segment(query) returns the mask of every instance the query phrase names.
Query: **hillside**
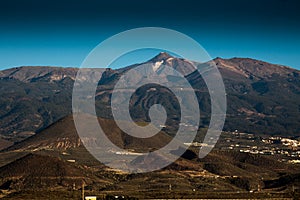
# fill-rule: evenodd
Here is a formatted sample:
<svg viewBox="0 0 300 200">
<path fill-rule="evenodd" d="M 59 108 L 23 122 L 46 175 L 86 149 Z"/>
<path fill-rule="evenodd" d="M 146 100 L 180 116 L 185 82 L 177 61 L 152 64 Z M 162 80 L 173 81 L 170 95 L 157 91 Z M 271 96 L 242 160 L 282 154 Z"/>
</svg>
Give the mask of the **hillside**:
<svg viewBox="0 0 300 200">
<path fill-rule="evenodd" d="M 60 187 L 65 188 L 72 188 L 74 183 L 77 188 L 82 186 L 82 181 L 91 183 L 92 179 L 96 179 L 96 177 L 91 176 L 84 170 L 76 166 L 72 163 L 67 162 L 54 157 L 49 156 L 45 156 L 34 154 L 29 154 L 12 162 L 0 168 L 0 189 L 18 190 L 29 189 L 38 189 L 47 188 L 47 189 Z"/>
<path fill-rule="evenodd" d="M 81 141 L 77 133 L 72 115 L 70 115 L 53 124 L 43 130 L 32 136 L 20 142 L 15 144 L 4 150 L 6 152 L 12 151 L 16 151 L 20 152 L 25 151 L 55 150 L 62 151 L 70 149 L 78 148 L 83 146 Z M 160 148 L 166 144 L 171 140 L 171 137 L 162 132 L 150 138 L 144 139 L 140 139 L 130 136 L 119 129 L 113 120 L 99 118 L 99 122 L 107 136 L 111 141 L 121 148 L 126 149 L 133 149 L 141 151 L 147 151 L 150 149 Z M 90 126 L 87 119 L 86 130 Z"/>
</svg>

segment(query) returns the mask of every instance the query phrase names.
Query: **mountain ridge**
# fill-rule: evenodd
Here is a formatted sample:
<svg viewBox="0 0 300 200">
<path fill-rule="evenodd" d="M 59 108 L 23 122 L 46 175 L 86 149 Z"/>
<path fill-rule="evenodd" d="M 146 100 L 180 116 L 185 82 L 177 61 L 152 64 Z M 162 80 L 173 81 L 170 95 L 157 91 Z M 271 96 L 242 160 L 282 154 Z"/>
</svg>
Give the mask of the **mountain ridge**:
<svg viewBox="0 0 300 200">
<path fill-rule="evenodd" d="M 47 73 L 53 73 L 58 72 L 62 75 L 61 79 L 67 76 L 75 80 L 77 71 L 81 68 L 77 67 L 73 67 L 51 66 L 21 66 L 0 70 L 0 79 L 7 78 L 13 78 L 17 79 L 21 81 L 30 81 L 32 74 L 29 73 L 35 71 L 38 73 L 35 78 L 40 76 L 47 75 Z M 300 72 L 300 70 L 292 67 L 278 64 L 269 63 L 262 60 L 251 58 L 245 57 L 238 57 L 226 58 L 217 57 L 211 60 L 216 63 L 218 68 L 220 63 L 222 67 L 228 67 L 228 63 L 236 64 L 245 61 L 251 62 L 255 64 L 259 65 L 268 69 L 268 67 L 272 67 L 272 70 L 276 69 L 281 69 L 291 71 L 296 71 Z M 145 62 L 144 63 L 151 62 L 154 63 L 160 61 L 165 61 L 169 59 L 173 59 L 178 60 L 187 61 L 186 59 L 182 58 L 175 57 L 165 52 L 162 52 Z M 112 71 L 122 71 L 129 67 L 127 66 L 115 69 L 112 69 Z M 26 76 L 26 73 L 29 77 L 18 76 L 22 71 Z M 132 64 L 132 66 L 135 66 L 143 63 L 135 63 L 137 64 Z M 230 66 L 229 69 L 233 67 L 238 67 L 238 65 Z M 274 73 L 274 71 L 272 72 L 269 71 L 269 73 Z M 226 65 L 222 66 L 225 62 Z M 52 80 L 56 80 L 59 78 L 57 78 Z M 275 70 L 275 72 L 277 71 L 279 70 Z"/>
</svg>

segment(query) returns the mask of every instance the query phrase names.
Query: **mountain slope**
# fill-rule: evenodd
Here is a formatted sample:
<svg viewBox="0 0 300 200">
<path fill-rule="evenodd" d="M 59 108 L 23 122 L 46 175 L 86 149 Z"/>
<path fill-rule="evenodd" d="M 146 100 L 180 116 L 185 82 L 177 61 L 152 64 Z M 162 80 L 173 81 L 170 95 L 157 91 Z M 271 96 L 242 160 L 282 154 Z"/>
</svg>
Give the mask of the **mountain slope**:
<svg viewBox="0 0 300 200">
<path fill-rule="evenodd" d="M 43 130 L 32 136 L 22 141 L 11 146 L 7 149 L 5 149 L 6 152 L 13 151 L 30 151 L 53 150 L 64 151 L 70 149 L 75 149 L 83 146 L 81 141 L 77 133 L 72 115 L 70 115 L 53 124 Z M 126 149 L 133 149 L 143 151 L 147 151 L 154 148 L 159 148 L 163 146 L 169 142 L 172 138 L 169 136 L 162 132 L 148 139 L 140 139 L 129 136 L 119 129 L 113 120 L 99 118 L 99 122 L 103 130 L 106 134 L 109 139 L 115 144 L 121 148 Z M 89 130 L 90 125 L 88 120 L 89 116 L 87 116 L 86 126 L 86 130 Z"/>
<path fill-rule="evenodd" d="M 300 131 L 300 72 L 294 69 L 247 58 L 238 58 L 226 59 L 216 58 L 214 61 L 222 74 L 227 95 L 227 115 L 224 130 L 233 131 L 237 129 L 244 132 L 277 135 L 297 135 Z M 0 71 L 0 135 L 4 140 L 19 141 L 32 135 L 71 113 L 71 96 L 75 76 L 78 69 L 72 68 L 42 67 L 21 67 Z M 175 132 L 178 119 L 178 102 L 174 100 L 171 94 L 163 88 L 158 88 L 156 92 L 148 92 L 152 85 L 146 85 L 133 94 L 131 103 L 132 117 L 137 121 L 149 121 L 146 110 L 154 103 L 162 99 L 171 114 L 169 127 L 175 127 Z M 109 107 L 112 90 L 115 84 L 124 73 L 140 64 L 118 69 L 108 69 L 102 74 L 96 94 L 96 110 L 100 118 L 112 118 L 111 111 Z M 196 90 L 196 94 L 200 103 L 201 119 L 201 126 L 208 126 L 210 117 L 210 98 L 205 83 L 198 73 L 190 73 L 185 76 Z M 166 65 L 184 73 L 191 72 L 191 62 L 181 58 L 175 58 L 165 53 L 161 53 L 145 63 L 155 70 L 164 70 Z"/>
<path fill-rule="evenodd" d="M 300 98 L 300 84 L 299 71 L 284 66 L 274 65 L 264 62 L 251 59 L 232 58 L 227 60 L 217 59 L 215 61 L 223 77 L 226 89 L 228 101 L 228 109 L 225 127 L 228 130 L 233 130 L 235 128 L 246 132 L 285 135 L 297 135 L 300 130 L 299 122 L 300 106 L 299 102 Z"/>
</svg>

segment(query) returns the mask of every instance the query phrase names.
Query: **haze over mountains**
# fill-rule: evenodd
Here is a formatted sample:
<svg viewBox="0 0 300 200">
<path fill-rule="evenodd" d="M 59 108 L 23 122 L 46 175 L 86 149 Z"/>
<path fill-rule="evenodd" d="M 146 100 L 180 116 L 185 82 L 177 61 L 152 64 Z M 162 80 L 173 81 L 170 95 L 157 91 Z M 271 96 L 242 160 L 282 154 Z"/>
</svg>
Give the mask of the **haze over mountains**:
<svg viewBox="0 0 300 200">
<path fill-rule="evenodd" d="M 295 135 L 299 133 L 300 111 L 300 84 L 299 71 L 291 68 L 272 64 L 248 58 L 239 58 L 225 59 L 217 58 L 213 59 L 222 74 L 227 95 L 227 115 L 224 130 L 232 131 L 237 129 L 244 132 L 277 135 Z M 46 127 L 65 116 L 71 114 L 71 97 L 74 80 L 78 69 L 74 68 L 42 67 L 20 67 L 0 71 L 0 78 L 0 134 L 3 139 L 14 141 L 19 141 Z M 111 93 L 115 84 L 124 73 L 137 65 L 114 70 L 109 68 L 104 72 L 98 86 L 96 97 L 96 109 L 102 111 L 97 113 L 100 117 L 111 118 L 111 113 L 109 109 Z M 205 83 L 198 74 L 190 73 L 185 76 L 196 90 L 201 112 L 201 126 L 207 126 L 210 118 L 210 100 Z M 159 92 L 164 88 L 158 88 L 158 93 L 150 93 L 146 91 L 153 86 L 149 85 L 141 88 L 134 95 L 135 102 L 131 113 L 136 120 L 145 120 L 146 116 L 137 110 L 145 110 L 150 102 L 160 97 Z M 182 72 L 191 67 L 190 61 L 179 58 L 175 58 L 165 53 L 161 53 L 147 62 L 153 66 L 153 70 L 159 70 L 161 64 L 168 65 Z M 166 99 L 167 107 L 176 112 L 177 106 L 176 102 Z"/>
</svg>

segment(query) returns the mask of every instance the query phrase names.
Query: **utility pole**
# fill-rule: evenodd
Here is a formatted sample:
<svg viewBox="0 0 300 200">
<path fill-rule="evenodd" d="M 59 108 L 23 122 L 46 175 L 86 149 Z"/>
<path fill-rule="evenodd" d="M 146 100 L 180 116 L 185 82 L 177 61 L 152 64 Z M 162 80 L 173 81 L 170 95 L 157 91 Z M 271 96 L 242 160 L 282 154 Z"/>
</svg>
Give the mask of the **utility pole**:
<svg viewBox="0 0 300 200">
<path fill-rule="evenodd" d="M 82 200 L 85 200 L 85 194 L 83 193 L 85 193 L 84 189 L 85 185 L 83 180 L 82 183 Z"/>
<path fill-rule="evenodd" d="M 293 183 L 292 187 L 292 191 L 294 194 L 295 190 L 295 185 Z"/>
<path fill-rule="evenodd" d="M 74 181 L 72 189 L 72 197 L 74 200 L 75 194 L 76 186 Z"/>
<path fill-rule="evenodd" d="M 261 176 L 261 181 L 259 179 L 258 183 L 258 187 L 257 191 L 260 192 L 261 192 L 262 188 L 261 182 L 262 183 L 263 183 L 264 178 L 262 177 Z"/>
<path fill-rule="evenodd" d="M 260 183 L 258 183 L 258 187 L 257 191 L 260 192 L 261 191 L 261 187 Z"/>
</svg>

